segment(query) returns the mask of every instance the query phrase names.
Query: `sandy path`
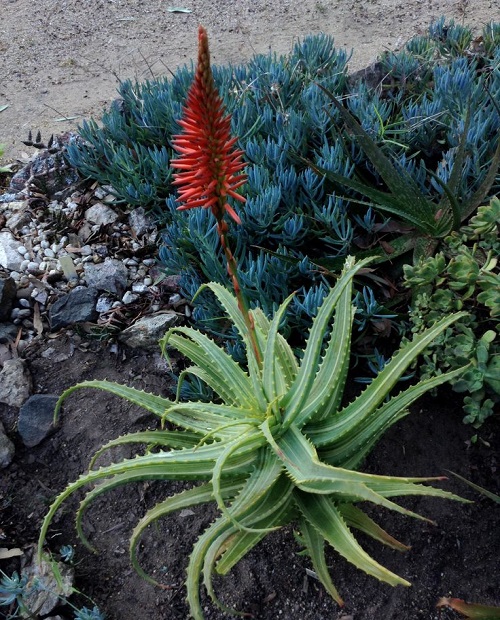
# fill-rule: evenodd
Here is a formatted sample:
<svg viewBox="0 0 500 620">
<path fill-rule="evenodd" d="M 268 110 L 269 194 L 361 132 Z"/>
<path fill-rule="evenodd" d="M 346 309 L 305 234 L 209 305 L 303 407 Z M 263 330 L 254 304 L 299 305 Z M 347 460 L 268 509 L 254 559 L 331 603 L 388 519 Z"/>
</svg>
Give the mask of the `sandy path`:
<svg viewBox="0 0 500 620">
<path fill-rule="evenodd" d="M 280 53 L 288 52 L 296 39 L 303 35 L 322 31 L 334 36 L 337 46 L 355 50 L 349 67 L 356 69 L 368 65 L 383 49 L 393 49 L 415 34 L 424 32 L 430 22 L 442 15 L 478 28 L 489 21 L 500 21 L 500 3 L 496 0 L 280 0 L 273 2 L 262 0 L 179 0 L 179 4 L 170 4 L 170 0 L 0 0 L 0 106 L 9 105 L 0 115 L 0 141 L 7 146 L 7 156 L 14 157 L 27 150 L 20 141 L 26 138 L 29 129 L 42 130 L 42 138 L 75 127 L 83 118 L 93 115 L 98 117 L 105 106 L 116 97 L 117 77 L 143 79 L 166 74 L 196 55 L 196 33 L 198 24 L 203 23 L 209 32 L 214 63 L 239 62 L 271 48 Z M 169 12 L 173 6 L 189 9 L 191 13 Z"/>
</svg>

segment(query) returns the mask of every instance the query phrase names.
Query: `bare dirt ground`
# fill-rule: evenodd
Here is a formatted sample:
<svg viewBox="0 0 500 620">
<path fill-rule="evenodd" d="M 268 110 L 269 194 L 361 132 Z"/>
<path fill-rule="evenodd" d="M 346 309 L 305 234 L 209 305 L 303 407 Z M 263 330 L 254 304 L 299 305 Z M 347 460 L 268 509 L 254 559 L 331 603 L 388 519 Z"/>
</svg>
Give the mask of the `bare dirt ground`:
<svg viewBox="0 0 500 620">
<path fill-rule="evenodd" d="M 42 130 L 42 137 L 75 127 L 86 117 L 98 115 L 116 96 L 117 79 L 134 78 L 141 80 L 165 74 L 195 57 L 197 24 L 201 23 L 209 30 L 213 59 L 215 63 L 243 62 L 256 53 L 266 53 L 269 49 L 286 54 L 297 39 L 307 34 L 321 31 L 334 36 L 337 45 L 354 51 L 350 70 L 363 68 L 385 49 L 394 49 L 416 34 L 423 32 L 432 21 L 443 15 L 479 29 L 487 22 L 500 20 L 500 5 L 497 0 L 282 0 L 271 2 L 263 0 L 174 0 L 96 0 L 0 0 L 0 108 L 9 105 L 0 115 L 0 143 L 6 144 L 6 157 L 15 158 L 25 149 L 21 142 L 30 130 Z M 190 13 L 170 12 L 172 8 L 188 9 Z"/>
<path fill-rule="evenodd" d="M 491 20 L 500 21 L 500 4 L 494 0 L 281 0 L 272 4 L 263 0 L 211 0 L 180 0 L 175 5 L 166 0 L 0 0 L 0 110 L 0 142 L 7 144 L 7 155 L 13 159 L 27 149 L 21 143 L 30 129 L 41 130 L 44 137 L 76 127 L 86 116 L 97 116 L 116 96 L 117 79 L 161 77 L 195 56 L 197 23 L 203 23 L 209 31 L 214 62 L 242 62 L 257 52 L 287 52 L 297 38 L 320 30 L 334 35 L 338 46 L 354 49 L 352 71 L 368 65 L 383 49 L 394 49 L 442 15 L 479 28 Z M 473 505 L 413 497 L 407 505 L 436 522 L 436 526 L 375 510 L 374 515 L 395 536 L 413 548 L 403 555 L 362 538 L 363 546 L 381 562 L 413 583 L 412 588 L 390 588 L 361 573 L 331 552 L 327 558 L 336 584 L 348 602 L 340 610 L 305 570 L 310 567 L 309 559 L 297 555 L 298 548 L 291 530 L 275 533 L 243 560 L 228 578 L 217 582 L 217 590 L 225 604 L 246 610 L 257 620 L 456 620 L 454 612 L 435 609 L 439 596 L 454 596 L 482 603 L 500 605 L 499 507 L 451 479 L 442 486 L 474 501 Z M 74 544 L 77 551 L 76 586 L 99 605 L 109 620 L 185 620 L 188 616 L 182 585 L 190 547 L 215 515 L 207 510 L 165 519 L 145 534 L 140 556 L 142 566 L 174 589 L 161 590 L 143 582 L 130 567 L 127 550 L 130 533 L 145 510 L 181 488 L 179 484 L 145 484 L 120 490 L 96 502 L 85 522 L 86 531 L 101 553 L 95 557 L 74 539 L 74 502 L 60 512 L 47 540 L 54 554 L 64 544 Z M 156 426 L 153 418 L 115 398 L 90 391 L 77 392 L 66 404 L 58 430 L 38 447 L 26 449 L 16 432 L 17 409 L 0 404 L 0 418 L 16 446 L 15 460 L 0 478 L 0 543 L 7 548 L 21 548 L 26 556 L 33 550 L 44 513 L 57 494 L 88 467 L 89 458 L 106 440 L 131 431 Z M 439 399 L 426 398 L 414 408 L 412 415 L 388 433 L 370 456 L 364 470 L 391 475 L 439 475 L 451 469 L 498 494 L 499 420 L 490 420 L 481 431 L 482 440 L 470 445 L 472 429 L 462 424 L 460 406 L 454 403 L 454 394 L 445 392 Z M 113 352 L 105 344 L 80 351 L 62 331 L 55 340 L 35 342 L 25 354 L 38 393 L 58 394 L 81 380 L 105 378 L 158 393 L 172 394 L 165 366 L 157 354 Z M 206 620 L 221 620 L 225 617 L 204 598 Z M 19 568 L 19 559 L 2 561 L 0 568 L 9 574 Z M 45 354 L 50 346 L 67 361 L 59 362 Z M 170 13 L 170 6 L 190 9 L 192 13 Z M 61 610 L 60 618 L 74 617 L 68 609 Z"/>
</svg>

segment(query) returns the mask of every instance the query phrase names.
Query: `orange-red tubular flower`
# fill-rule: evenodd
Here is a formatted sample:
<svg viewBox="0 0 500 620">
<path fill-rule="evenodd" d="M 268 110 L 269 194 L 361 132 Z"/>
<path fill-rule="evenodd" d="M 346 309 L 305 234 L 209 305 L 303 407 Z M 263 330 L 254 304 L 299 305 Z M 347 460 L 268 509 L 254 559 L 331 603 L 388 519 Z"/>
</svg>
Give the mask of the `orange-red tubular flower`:
<svg viewBox="0 0 500 620">
<path fill-rule="evenodd" d="M 211 69 L 207 31 L 200 25 L 198 33 L 199 50 L 197 67 L 194 79 L 187 96 L 187 101 L 183 111 L 183 118 L 179 122 L 183 130 L 181 134 L 173 136 L 173 147 L 180 157 L 171 161 L 171 167 L 181 171 L 174 174 L 173 184 L 178 186 L 178 202 L 182 204 L 177 209 L 184 210 L 198 207 L 211 208 L 219 224 L 226 212 L 236 223 L 241 224 L 240 218 L 228 202 L 228 196 L 245 203 L 245 198 L 235 191 L 245 183 L 247 176 L 240 171 L 247 165 L 242 161 L 243 151 L 234 148 L 237 138 L 231 138 L 230 131 L 231 116 L 225 114 L 225 110 L 215 85 Z"/>
</svg>

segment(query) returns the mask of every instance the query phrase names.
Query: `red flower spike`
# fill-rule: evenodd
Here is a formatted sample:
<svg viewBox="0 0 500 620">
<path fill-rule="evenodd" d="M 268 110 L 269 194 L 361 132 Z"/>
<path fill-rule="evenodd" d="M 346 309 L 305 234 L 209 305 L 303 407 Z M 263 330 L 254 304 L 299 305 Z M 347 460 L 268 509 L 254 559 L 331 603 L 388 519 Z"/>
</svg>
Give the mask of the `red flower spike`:
<svg viewBox="0 0 500 620">
<path fill-rule="evenodd" d="M 243 203 L 246 199 L 235 191 L 246 182 L 247 176 L 240 172 L 246 165 L 241 159 L 245 152 L 233 148 L 237 140 L 230 135 L 230 116 L 224 114 L 225 110 L 214 83 L 211 67 L 207 31 L 200 25 L 198 35 L 199 50 L 195 77 L 188 93 L 186 104 L 183 111 L 183 119 L 178 122 L 184 131 L 180 134 L 173 136 L 173 147 L 180 157 L 171 161 L 171 166 L 181 171 L 174 174 L 174 183 L 178 188 L 179 211 L 199 207 L 211 209 L 219 223 L 226 212 L 236 223 L 241 224 L 240 218 L 228 202 L 228 196 Z"/>
</svg>

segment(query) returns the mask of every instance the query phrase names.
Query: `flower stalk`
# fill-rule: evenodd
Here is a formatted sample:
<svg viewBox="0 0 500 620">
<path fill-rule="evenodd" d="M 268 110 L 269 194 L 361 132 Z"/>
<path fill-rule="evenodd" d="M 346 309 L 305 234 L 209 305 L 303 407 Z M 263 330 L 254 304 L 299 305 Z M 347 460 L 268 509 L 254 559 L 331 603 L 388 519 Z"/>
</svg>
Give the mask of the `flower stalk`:
<svg viewBox="0 0 500 620">
<path fill-rule="evenodd" d="M 234 148 L 238 138 L 232 138 L 230 132 L 231 117 L 225 113 L 224 107 L 214 82 L 211 66 L 207 32 L 201 25 L 198 32 L 198 59 L 195 77 L 188 93 L 182 119 L 178 121 L 183 130 L 181 134 L 173 136 L 173 147 L 180 157 L 171 161 L 171 166 L 180 171 L 174 174 L 173 184 L 178 187 L 178 210 L 186 210 L 194 208 L 210 208 L 217 222 L 217 231 L 226 260 L 228 273 L 233 285 L 239 308 L 245 322 L 256 358 L 260 366 L 262 359 L 261 351 L 255 334 L 255 328 L 248 302 L 240 284 L 237 263 L 229 245 L 227 215 L 237 224 L 242 224 L 239 216 L 228 201 L 229 197 L 244 204 L 245 198 L 235 191 L 246 182 L 247 176 L 242 171 L 246 164 L 242 159 L 244 151 Z"/>
</svg>

